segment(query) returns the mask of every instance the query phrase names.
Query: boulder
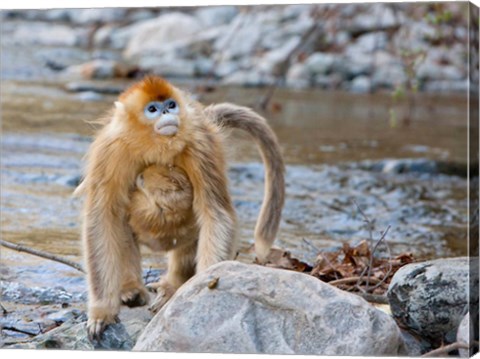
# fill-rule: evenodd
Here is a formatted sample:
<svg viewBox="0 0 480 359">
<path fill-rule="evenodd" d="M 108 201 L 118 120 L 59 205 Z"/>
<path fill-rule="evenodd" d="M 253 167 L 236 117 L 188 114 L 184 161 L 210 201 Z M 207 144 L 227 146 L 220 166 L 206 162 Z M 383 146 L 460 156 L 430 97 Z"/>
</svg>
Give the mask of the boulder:
<svg viewBox="0 0 480 359">
<path fill-rule="evenodd" d="M 154 73 L 158 75 L 170 77 L 193 77 L 196 72 L 195 63 L 193 60 L 183 59 L 180 58 L 176 59 L 170 56 L 162 57 L 149 56 L 145 56 L 138 61 L 138 65 L 142 70 Z"/>
<path fill-rule="evenodd" d="M 203 26 L 198 19 L 188 14 L 177 12 L 162 14 L 157 18 L 143 22 L 141 25 L 133 27 L 134 31 L 124 52 L 124 56 L 129 59 L 141 57 L 146 54 L 162 54 L 166 52 L 170 52 L 170 46 L 174 43 L 180 40 L 184 40 L 193 36 L 202 30 Z"/>
<path fill-rule="evenodd" d="M 289 87 L 297 89 L 302 89 L 310 87 L 310 76 L 308 71 L 303 63 L 296 63 L 291 66 L 288 70 L 286 76 L 286 83 Z"/>
<path fill-rule="evenodd" d="M 69 77 L 75 78 L 94 79 L 108 79 L 120 77 L 126 77 L 131 69 L 127 65 L 117 62 L 113 60 L 103 59 L 97 59 L 81 64 L 68 67 L 65 71 L 65 75 Z"/>
<path fill-rule="evenodd" d="M 259 20 L 258 14 L 252 13 L 240 13 L 234 18 L 226 29 L 214 40 L 213 49 L 217 52 L 221 53 L 224 60 L 233 60 L 252 55 L 258 46 L 262 39 L 262 34 L 264 33 L 262 25 Z"/>
<path fill-rule="evenodd" d="M 388 43 L 388 35 L 384 32 L 373 32 L 371 33 L 364 34 L 358 37 L 354 44 L 353 43 L 350 47 L 361 53 L 365 53 L 370 54 L 377 50 L 381 50 L 385 49 Z"/>
<path fill-rule="evenodd" d="M 407 76 L 403 67 L 399 65 L 392 65 L 380 66 L 378 67 L 373 74 L 372 79 L 373 86 L 376 88 L 379 87 L 393 88 L 398 85 L 404 84 L 407 80 Z"/>
<path fill-rule="evenodd" d="M 347 355 L 397 355 L 404 350 L 400 332 L 392 318 L 387 314 L 377 309 L 358 296 L 340 290 L 306 274 L 230 261 L 215 265 L 189 280 L 155 316 L 140 336 L 133 350 L 138 351 L 251 353 L 286 354 Z M 217 277 L 216 285 L 211 283 Z"/>
<path fill-rule="evenodd" d="M 226 24 L 230 22 L 238 13 L 238 9 L 234 6 L 207 6 L 205 7 L 201 7 L 195 12 L 195 16 L 200 19 L 201 23 L 206 27 L 212 27 Z"/>
<path fill-rule="evenodd" d="M 365 76 L 370 75 L 374 67 L 374 63 L 372 55 L 368 55 L 360 52 L 348 52 L 348 54 L 345 58 L 344 62 L 345 76 L 349 78 L 352 78 L 363 75 Z"/>
<path fill-rule="evenodd" d="M 350 85 L 350 91 L 354 92 L 355 93 L 369 93 L 371 90 L 371 81 L 369 77 L 365 76 L 356 76 Z"/>
<path fill-rule="evenodd" d="M 469 309 L 469 261 L 467 257 L 446 258 L 406 265 L 396 272 L 389 286 L 388 296 L 393 316 L 401 326 L 431 342 L 433 347 L 437 347 L 442 343 L 451 343 L 455 341 L 457 329 L 462 319 Z M 478 282 L 476 283 L 477 289 L 471 288 L 472 301 L 478 302 Z"/>
<path fill-rule="evenodd" d="M 464 73 L 454 65 L 441 65 L 432 61 L 425 61 L 419 65 L 417 71 L 417 77 L 421 80 L 440 80 L 457 81 L 466 79 L 466 74 Z"/>
<path fill-rule="evenodd" d="M 335 65 L 338 60 L 339 60 L 337 55 L 328 53 L 316 52 L 307 58 L 305 64 L 307 68 L 311 73 L 316 74 L 326 74 L 331 72 Z"/>
<path fill-rule="evenodd" d="M 80 9 L 76 9 L 70 12 L 70 20 L 74 23 L 82 25 L 86 25 L 100 23 L 105 23 L 118 22 L 124 20 L 127 14 L 127 8 L 120 8 L 100 8 Z"/>
<path fill-rule="evenodd" d="M 46 46 L 77 46 L 84 45 L 87 38 L 87 29 L 74 29 L 65 25 L 35 22 L 28 23 L 24 23 L 18 26 L 10 38 L 16 43 L 22 45 L 27 45 L 32 44 Z"/>
<path fill-rule="evenodd" d="M 270 51 L 265 54 L 258 63 L 257 67 L 260 71 L 277 76 L 281 75 L 283 72 L 283 68 L 292 51 L 298 46 L 301 40 L 297 35 L 285 41 L 283 45 L 276 49 Z"/>
<path fill-rule="evenodd" d="M 346 25 L 346 29 L 353 34 L 356 35 L 378 30 L 380 29 L 385 30 L 394 28 L 400 25 L 404 20 L 404 15 L 400 13 L 396 15 L 391 4 L 386 4 L 379 3 L 375 4 L 365 4 L 364 7 L 365 11 L 357 11 L 360 9 L 354 7 L 350 7 L 351 10 L 355 8 L 354 17 Z"/>
</svg>

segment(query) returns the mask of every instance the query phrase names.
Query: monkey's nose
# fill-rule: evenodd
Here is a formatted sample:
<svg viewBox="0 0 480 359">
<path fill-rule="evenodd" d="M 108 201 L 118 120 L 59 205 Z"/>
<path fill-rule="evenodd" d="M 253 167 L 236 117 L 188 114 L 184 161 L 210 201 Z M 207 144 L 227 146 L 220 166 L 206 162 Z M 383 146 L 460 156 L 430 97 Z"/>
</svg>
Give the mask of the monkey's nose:
<svg viewBox="0 0 480 359">
<path fill-rule="evenodd" d="M 178 131 L 179 121 L 178 116 L 168 113 L 164 115 L 162 115 L 162 116 L 155 124 L 154 128 L 157 133 L 161 135 L 170 136 L 175 135 Z"/>
</svg>

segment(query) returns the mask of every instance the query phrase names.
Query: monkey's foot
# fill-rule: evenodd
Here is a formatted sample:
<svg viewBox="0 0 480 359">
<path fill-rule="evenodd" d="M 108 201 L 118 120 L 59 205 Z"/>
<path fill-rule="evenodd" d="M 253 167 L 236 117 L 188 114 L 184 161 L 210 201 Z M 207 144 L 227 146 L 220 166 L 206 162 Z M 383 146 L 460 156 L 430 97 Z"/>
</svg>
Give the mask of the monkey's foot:
<svg viewBox="0 0 480 359">
<path fill-rule="evenodd" d="M 122 290 L 121 295 L 121 302 L 129 307 L 135 307 L 142 306 L 146 305 L 149 301 L 149 295 L 147 290 L 142 286 L 138 287 L 132 288 L 126 288 Z"/>
<path fill-rule="evenodd" d="M 103 333 L 109 324 L 118 323 L 120 319 L 116 316 L 96 316 L 91 314 L 87 322 L 87 329 L 88 337 L 90 341 L 97 340 L 95 341 L 100 341 Z"/>
<path fill-rule="evenodd" d="M 164 279 L 162 279 L 158 282 L 149 284 L 147 287 L 152 290 L 156 291 L 157 295 L 152 304 L 150 305 L 149 310 L 154 314 L 158 312 L 168 301 L 172 297 L 176 291 L 176 288 L 170 284 Z"/>
</svg>

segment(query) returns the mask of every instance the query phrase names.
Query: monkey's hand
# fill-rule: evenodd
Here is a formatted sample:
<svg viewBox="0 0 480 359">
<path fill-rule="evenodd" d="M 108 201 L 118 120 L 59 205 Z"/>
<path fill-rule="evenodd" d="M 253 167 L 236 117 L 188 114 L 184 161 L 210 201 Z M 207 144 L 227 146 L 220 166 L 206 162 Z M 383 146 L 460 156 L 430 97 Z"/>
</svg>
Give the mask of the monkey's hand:
<svg viewBox="0 0 480 359">
<path fill-rule="evenodd" d="M 154 314 L 156 314 L 168 301 L 175 293 L 177 289 L 172 285 L 163 277 L 159 282 L 148 284 L 147 288 L 158 293 L 152 304 L 150 305 L 149 310 Z"/>
<path fill-rule="evenodd" d="M 117 323 L 120 321 L 116 315 L 112 315 L 106 311 L 99 310 L 95 310 L 90 312 L 89 317 L 87 324 L 87 329 L 88 337 L 90 341 L 97 340 L 95 341 L 100 341 L 103 333 L 109 324 Z"/>
</svg>

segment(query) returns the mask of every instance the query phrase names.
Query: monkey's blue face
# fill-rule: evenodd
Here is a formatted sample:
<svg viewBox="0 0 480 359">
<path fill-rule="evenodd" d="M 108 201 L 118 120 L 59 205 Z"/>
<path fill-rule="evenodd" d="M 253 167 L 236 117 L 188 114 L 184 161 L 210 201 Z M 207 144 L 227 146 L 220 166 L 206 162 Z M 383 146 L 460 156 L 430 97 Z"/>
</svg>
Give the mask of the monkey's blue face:
<svg viewBox="0 0 480 359">
<path fill-rule="evenodd" d="M 169 99 L 163 102 L 155 101 L 151 102 L 146 105 L 144 110 L 145 116 L 149 119 L 153 120 L 160 117 L 163 114 L 171 113 L 176 115 L 180 112 L 176 101 L 172 99 Z"/>
<path fill-rule="evenodd" d="M 150 102 L 146 105 L 144 109 L 144 113 L 146 118 L 151 121 L 155 121 L 154 126 L 154 131 L 161 135 L 168 136 L 172 136 L 177 133 L 180 122 L 178 114 L 179 114 L 179 107 L 176 101 L 172 99 L 168 99 L 162 102 L 158 101 L 154 101 Z"/>
</svg>

